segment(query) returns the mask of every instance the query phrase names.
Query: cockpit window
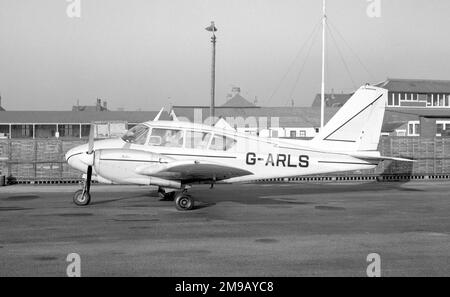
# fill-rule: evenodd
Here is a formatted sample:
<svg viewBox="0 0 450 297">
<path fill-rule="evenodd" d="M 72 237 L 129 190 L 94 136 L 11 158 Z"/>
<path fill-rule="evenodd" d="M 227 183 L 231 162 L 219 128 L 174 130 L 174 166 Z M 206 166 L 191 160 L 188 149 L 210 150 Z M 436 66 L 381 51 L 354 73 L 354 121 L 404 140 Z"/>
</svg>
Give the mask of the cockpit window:
<svg viewBox="0 0 450 297">
<path fill-rule="evenodd" d="M 171 129 L 157 128 L 153 128 L 150 137 L 149 141 L 149 145 L 155 146 L 176 147 L 182 147 L 183 145 L 184 132 L 183 130 Z"/>
<path fill-rule="evenodd" d="M 226 151 L 232 148 L 236 144 L 236 140 L 232 138 L 221 135 L 214 135 L 214 136 L 211 142 L 209 149 L 213 150 Z"/>
<path fill-rule="evenodd" d="M 127 142 L 137 144 L 141 144 L 141 145 L 145 144 L 149 130 L 149 127 L 141 124 L 136 126 L 135 126 L 127 131 L 122 137 L 122 141 L 123 140 Z"/>
</svg>

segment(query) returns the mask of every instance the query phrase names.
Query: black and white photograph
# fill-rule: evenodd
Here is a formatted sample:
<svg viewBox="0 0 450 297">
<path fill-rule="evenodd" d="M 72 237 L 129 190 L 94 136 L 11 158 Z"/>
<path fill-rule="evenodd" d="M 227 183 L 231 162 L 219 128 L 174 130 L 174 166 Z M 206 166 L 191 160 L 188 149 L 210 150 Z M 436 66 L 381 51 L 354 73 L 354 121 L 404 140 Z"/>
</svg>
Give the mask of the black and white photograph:
<svg viewBox="0 0 450 297">
<path fill-rule="evenodd" d="M 0 277 L 149 277 L 170 295 L 272 294 L 283 291 L 283 285 L 300 277 L 450 277 L 450 3 L 446 0 L 129 0 L 0 0 Z"/>
</svg>

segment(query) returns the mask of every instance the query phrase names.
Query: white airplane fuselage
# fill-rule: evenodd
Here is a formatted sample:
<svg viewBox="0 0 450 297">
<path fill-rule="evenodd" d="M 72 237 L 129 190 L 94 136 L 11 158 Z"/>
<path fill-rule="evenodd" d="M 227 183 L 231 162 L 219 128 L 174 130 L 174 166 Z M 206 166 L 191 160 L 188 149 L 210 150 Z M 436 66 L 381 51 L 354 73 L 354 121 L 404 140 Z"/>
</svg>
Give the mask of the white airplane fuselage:
<svg viewBox="0 0 450 297">
<path fill-rule="evenodd" d="M 186 147 L 186 142 L 180 147 L 173 147 L 149 145 L 148 135 L 144 144 L 129 143 L 119 138 L 94 141 L 95 161 L 94 172 L 98 181 L 108 182 L 120 184 L 150 184 L 157 179 L 157 185 L 161 180 L 178 181 L 177 176 L 159 173 L 156 177 L 152 175 L 152 170 L 158 171 L 169 163 L 176 161 L 191 160 L 201 162 L 212 162 L 246 170 L 252 174 L 224 179 L 197 181 L 209 183 L 213 182 L 226 183 L 248 182 L 257 180 L 289 177 L 374 168 L 377 164 L 350 156 L 344 152 L 332 152 L 332 147 L 319 149 L 311 145 L 311 141 L 303 141 L 299 140 L 291 141 L 286 140 L 251 136 L 231 130 L 218 129 L 211 126 L 184 122 L 157 121 L 142 123 L 149 128 L 172 129 L 194 132 L 204 132 L 231 138 L 236 141 L 233 147 L 227 150 L 214 150 L 207 148 L 200 149 Z M 83 160 L 83 156 L 87 150 L 87 144 L 72 149 L 65 155 L 70 166 L 86 173 L 87 167 Z"/>
</svg>

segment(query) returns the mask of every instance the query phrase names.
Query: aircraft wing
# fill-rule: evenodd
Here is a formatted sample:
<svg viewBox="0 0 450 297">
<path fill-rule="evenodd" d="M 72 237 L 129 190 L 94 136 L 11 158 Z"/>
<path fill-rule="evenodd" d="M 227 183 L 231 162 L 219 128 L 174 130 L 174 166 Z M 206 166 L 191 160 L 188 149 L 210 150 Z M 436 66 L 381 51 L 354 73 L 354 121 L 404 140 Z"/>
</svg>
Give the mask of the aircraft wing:
<svg viewBox="0 0 450 297">
<path fill-rule="evenodd" d="M 190 160 L 184 160 L 182 161 L 176 161 L 170 162 L 162 166 L 155 167 L 153 166 L 140 167 L 136 169 L 136 172 L 140 174 L 164 178 L 179 179 L 186 181 L 218 181 L 241 176 L 254 174 L 252 172 L 242 169 L 223 164 L 206 161 Z"/>
</svg>

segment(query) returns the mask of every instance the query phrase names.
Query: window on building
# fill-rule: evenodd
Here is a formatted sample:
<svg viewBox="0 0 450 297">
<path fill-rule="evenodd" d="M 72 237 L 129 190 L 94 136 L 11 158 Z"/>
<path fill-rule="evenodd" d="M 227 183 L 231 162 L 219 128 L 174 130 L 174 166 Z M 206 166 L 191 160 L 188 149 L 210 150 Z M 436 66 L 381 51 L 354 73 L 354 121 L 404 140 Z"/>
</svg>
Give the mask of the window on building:
<svg viewBox="0 0 450 297">
<path fill-rule="evenodd" d="M 395 97 L 394 93 L 391 93 L 389 97 L 388 95 L 388 100 L 387 105 L 389 106 L 393 106 L 394 102 L 394 95 Z"/>
<path fill-rule="evenodd" d="M 276 130 L 272 130 L 271 133 L 271 137 L 276 138 L 278 138 L 278 131 Z"/>
<path fill-rule="evenodd" d="M 85 124 L 81 126 L 81 137 L 89 137 L 90 131 L 90 125 Z"/>
<path fill-rule="evenodd" d="M 419 136 L 420 134 L 420 122 L 418 121 L 409 121 L 408 124 L 408 136 Z"/>
<path fill-rule="evenodd" d="M 221 135 L 214 135 L 214 137 L 212 139 L 209 149 L 213 150 L 224 151 L 231 149 L 236 143 L 236 140 L 232 138 Z"/>
<path fill-rule="evenodd" d="M 304 130 L 300 130 L 299 133 L 299 137 L 306 137 L 306 131 Z"/>
<path fill-rule="evenodd" d="M 60 137 L 70 138 L 73 137 L 79 137 L 80 129 L 79 125 L 65 124 L 63 125 L 58 125 L 59 138 Z"/>
<path fill-rule="evenodd" d="M 450 136 L 450 121 L 448 120 L 437 120 L 436 123 L 436 136 Z"/>
<path fill-rule="evenodd" d="M 290 131 L 290 138 L 296 138 L 296 131 L 294 130 L 292 131 Z"/>
<path fill-rule="evenodd" d="M 441 136 L 444 129 L 444 124 L 442 123 L 438 123 L 437 126 L 437 136 Z"/>
<path fill-rule="evenodd" d="M 20 125 L 12 125 L 11 128 L 11 138 L 32 138 L 34 134 L 33 127 L 33 125 L 29 124 L 22 124 L 24 125 L 18 124 Z"/>
<path fill-rule="evenodd" d="M 50 125 L 38 124 L 36 125 L 35 126 L 35 138 L 51 138 L 55 137 L 55 134 L 57 126 L 56 124 Z"/>
<path fill-rule="evenodd" d="M 439 100 L 439 94 L 433 94 L 433 101 L 432 106 L 438 106 Z"/>
<path fill-rule="evenodd" d="M 399 92 L 397 96 L 395 96 L 394 101 L 394 106 L 400 106 L 400 99 L 401 95 Z"/>
<path fill-rule="evenodd" d="M 190 130 L 186 131 L 186 142 L 185 146 L 186 148 L 199 149 L 206 149 L 210 140 L 211 136 L 211 133 L 202 132 L 194 131 L 188 131 Z"/>
<path fill-rule="evenodd" d="M 450 105 L 450 95 L 445 95 L 445 99 L 444 106 L 449 107 Z"/>
</svg>

